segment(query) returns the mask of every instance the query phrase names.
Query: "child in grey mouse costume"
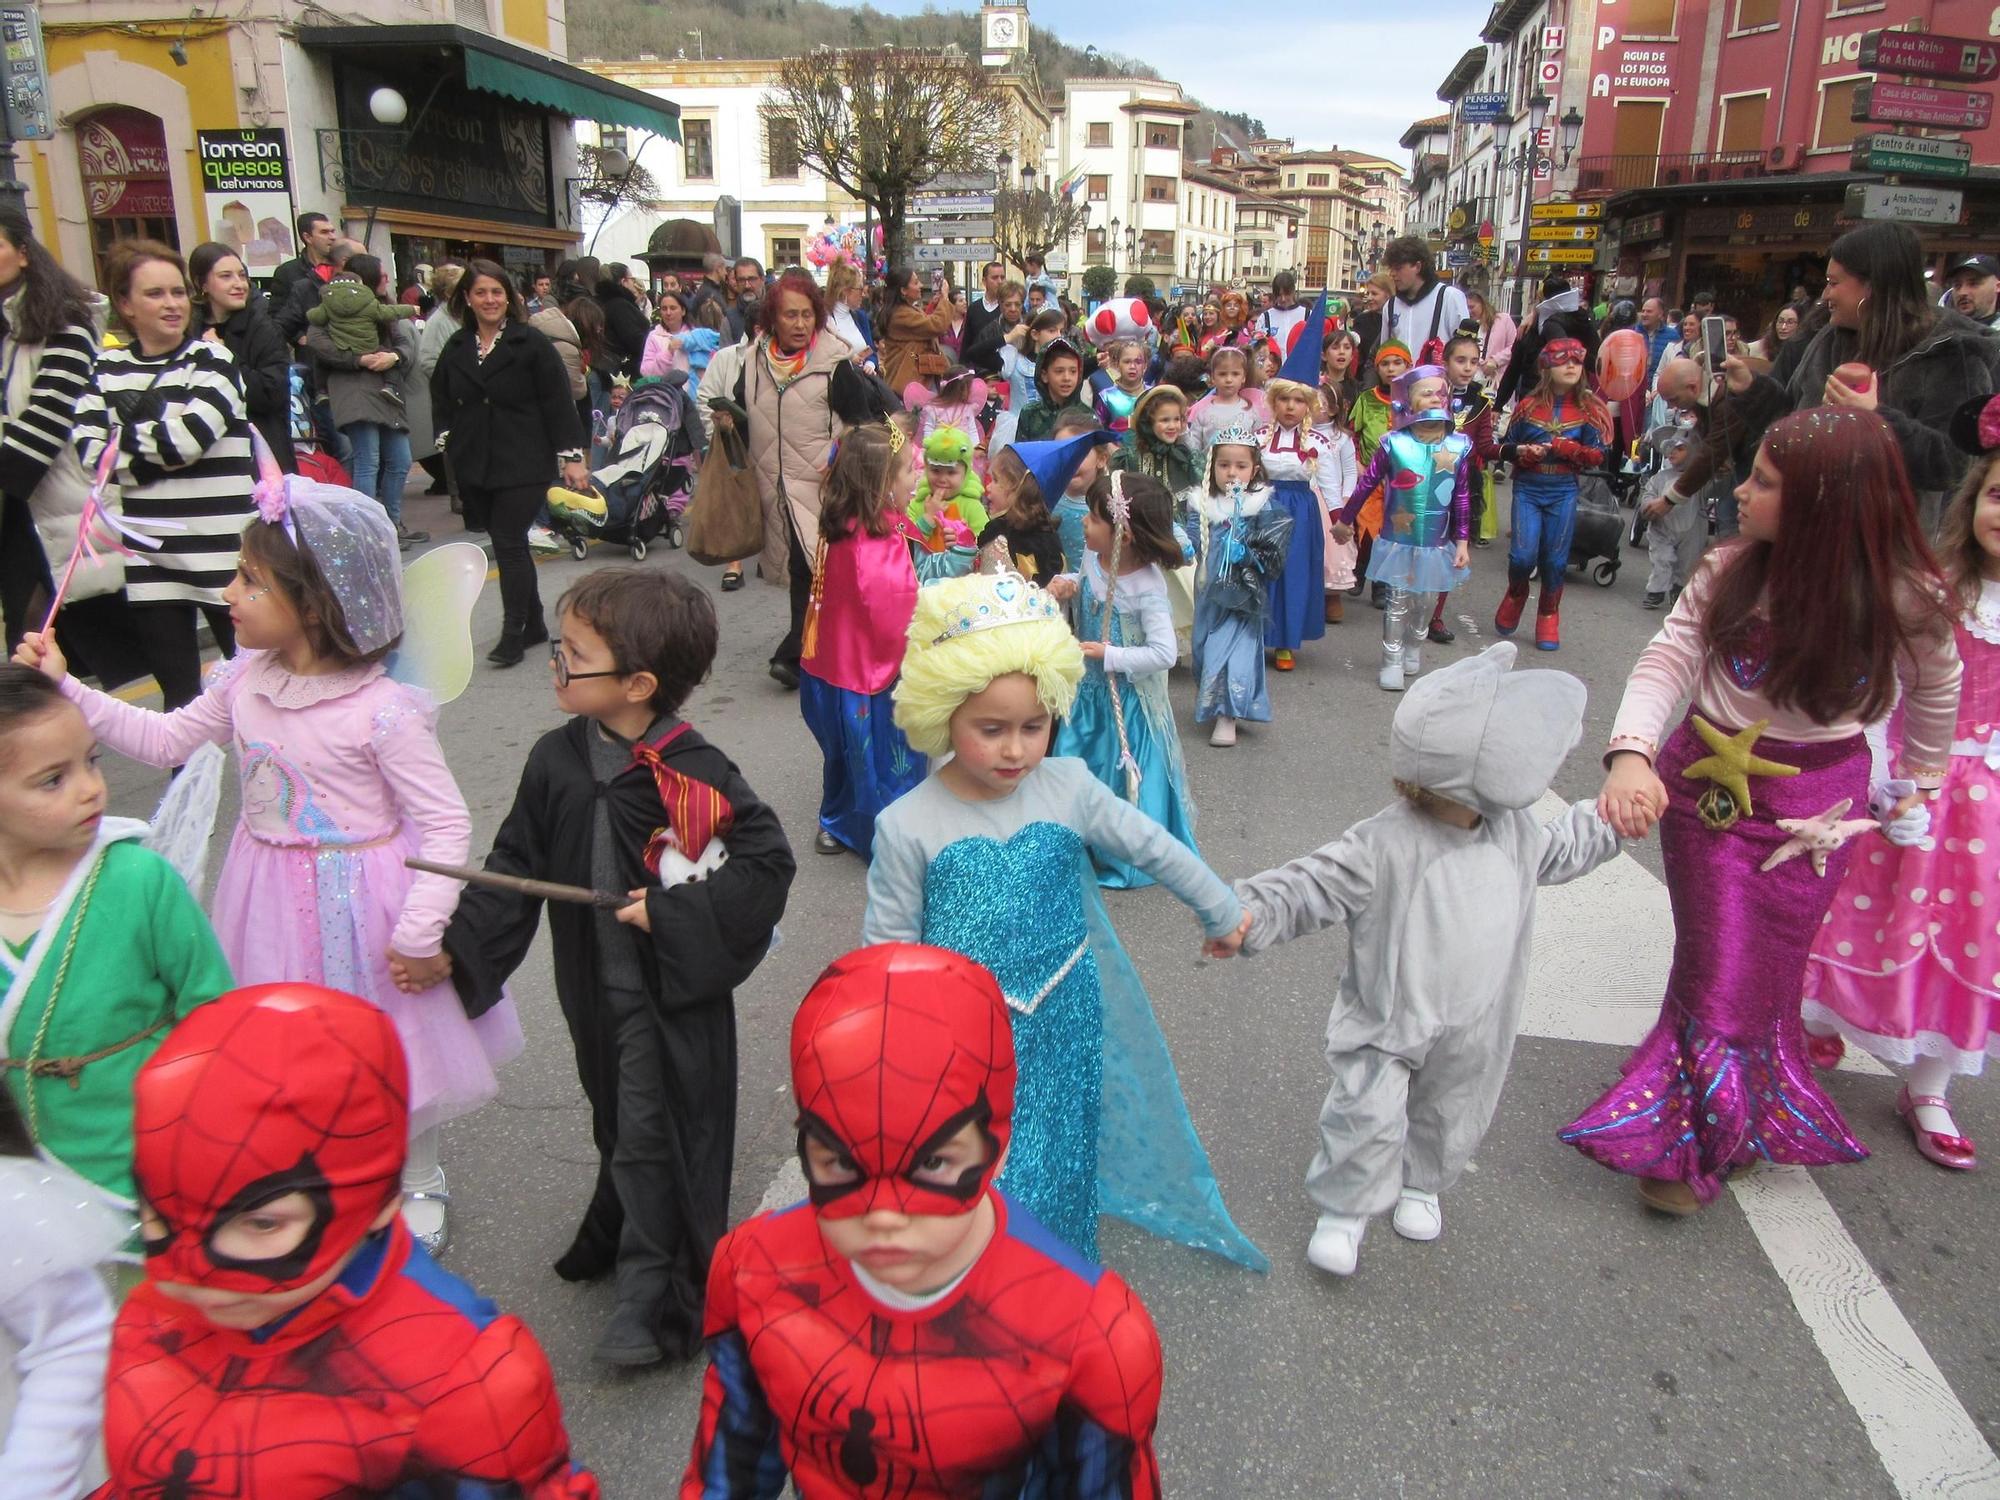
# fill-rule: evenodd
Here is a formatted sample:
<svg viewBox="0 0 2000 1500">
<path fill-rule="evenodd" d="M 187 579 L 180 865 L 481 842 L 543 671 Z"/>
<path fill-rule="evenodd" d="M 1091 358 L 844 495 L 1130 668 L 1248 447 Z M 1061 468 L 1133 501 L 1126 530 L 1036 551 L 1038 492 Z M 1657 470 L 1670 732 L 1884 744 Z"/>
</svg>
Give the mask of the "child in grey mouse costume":
<svg viewBox="0 0 2000 1500">
<path fill-rule="evenodd" d="M 1513 671 L 1515 645 L 1503 642 L 1417 682 L 1397 708 L 1389 765 L 1401 799 L 1317 851 L 1235 885 L 1248 914 L 1243 929 L 1210 945 L 1210 952 L 1255 951 L 1344 921 L 1352 951 L 1326 1031 L 1332 1082 L 1320 1116 L 1321 1146 L 1307 1176 L 1307 1191 L 1322 1212 L 1306 1253 L 1312 1264 L 1339 1276 L 1353 1273 L 1368 1218 L 1394 1207 L 1393 1227 L 1406 1238 L 1430 1241 L 1442 1231 L 1438 1194 L 1454 1184 L 1487 1130 L 1502 1090 L 1525 993 L 1536 887 L 1580 877 L 1619 852 L 1619 839 L 1586 800 L 1545 825 L 1530 811 L 1580 737 L 1586 692 L 1580 680 L 1555 670 Z"/>
</svg>

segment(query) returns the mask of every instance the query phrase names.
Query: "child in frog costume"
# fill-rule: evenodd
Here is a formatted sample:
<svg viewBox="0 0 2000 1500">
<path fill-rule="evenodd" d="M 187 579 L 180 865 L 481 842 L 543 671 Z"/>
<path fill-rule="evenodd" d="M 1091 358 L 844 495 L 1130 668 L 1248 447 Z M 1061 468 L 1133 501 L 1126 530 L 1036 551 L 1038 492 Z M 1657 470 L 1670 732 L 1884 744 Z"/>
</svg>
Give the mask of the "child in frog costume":
<svg viewBox="0 0 2000 1500">
<path fill-rule="evenodd" d="M 935 429 L 923 442 L 924 471 L 906 513 L 920 530 L 926 550 L 943 551 L 949 544 L 950 528 L 936 525 L 938 515 L 962 523 L 976 539 L 986 528 L 989 517 L 981 502 L 985 489 L 973 467 L 973 440 L 959 427 L 946 426 Z"/>
</svg>

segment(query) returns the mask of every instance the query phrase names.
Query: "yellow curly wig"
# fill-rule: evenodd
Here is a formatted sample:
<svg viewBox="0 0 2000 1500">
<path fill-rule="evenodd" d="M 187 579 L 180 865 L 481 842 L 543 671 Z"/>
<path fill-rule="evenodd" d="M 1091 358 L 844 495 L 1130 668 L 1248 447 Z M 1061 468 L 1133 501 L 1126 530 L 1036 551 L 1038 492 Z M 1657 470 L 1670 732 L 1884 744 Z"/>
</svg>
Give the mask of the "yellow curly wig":
<svg viewBox="0 0 2000 1500">
<path fill-rule="evenodd" d="M 1040 589 L 1014 575 L 972 575 L 920 587 L 901 672 L 893 693 L 894 720 L 913 748 L 930 758 L 950 753 L 950 720 L 962 703 L 1000 677 L 1019 672 L 1034 680 L 1039 701 L 1053 715 L 1060 716 L 1070 709 L 1084 668 L 1080 645 L 1058 613 L 1051 613 Z M 964 628 L 971 618 L 1001 619 L 1003 623 Z"/>
<path fill-rule="evenodd" d="M 1315 388 L 1300 382 L 1279 377 L 1268 381 L 1263 388 L 1267 400 L 1274 400 L 1284 396 L 1295 396 L 1310 402 L 1317 394 Z"/>
</svg>

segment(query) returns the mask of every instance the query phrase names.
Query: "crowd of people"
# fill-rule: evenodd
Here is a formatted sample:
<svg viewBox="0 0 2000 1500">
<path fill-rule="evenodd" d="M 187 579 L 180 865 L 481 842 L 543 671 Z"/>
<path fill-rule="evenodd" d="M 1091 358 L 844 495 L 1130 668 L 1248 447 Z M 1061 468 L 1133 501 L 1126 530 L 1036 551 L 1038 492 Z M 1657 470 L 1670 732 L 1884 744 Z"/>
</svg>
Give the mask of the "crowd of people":
<svg viewBox="0 0 2000 1500">
<path fill-rule="evenodd" d="M 1326 1038 L 1331 1078 L 1307 1180 L 1310 1265 L 1353 1276 L 1371 1219 L 1428 1242 L 1500 1102 L 1526 987 L 1536 888 L 1586 876 L 1657 827 L 1678 937 L 1659 1018 L 1610 1089 L 1558 1132 L 1666 1214 L 1696 1215 L 1757 1162 L 1830 1167 L 1868 1154 L 1817 1075 L 1856 1045 L 1898 1070 L 1914 1148 L 1945 1169 L 1977 1165 L 1946 1092 L 2000 1049 L 2000 948 L 1986 907 L 2000 818 L 2000 266 L 1980 255 L 1951 264 L 1941 302 L 1906 227 L 1863 225 L 1833 243 L 1821 296 L 1786 303 L 1750 343 L 1707 295 L 1598 306 L 1556 277 L 1518 323 L 1402 239 L 1351 302 L 1275 283 L 1176 308 L 1136 295 L 1079 310 L 1034 257 L 965 291 L 906 267 L 812 275 L 714 255 L 684 280 L 581 259 L 520 279 L 486 258 L 426 268 L 398 293 L 379 259 L 308 214 L 300 254 L 260 291 L 224 246 L 115 245 L 99 297 L 0 211 L 6 415 L 0 422 L 0 599 L 13 663 L 0 668 L 0 1189 L 24 1209 L 0 1281 L 0 1329 L 27 1375 L 5 1417 L 7 1482 L 35 1500 L 81 1494 L 102 1449 L 108 1497 L 233 1492 L 591 1495 L 535 1335 L 440 1265 L 452 1228 L 439 1127 L 487 1106 L 523 1040 L 510 991 L 542 924 L 600 1160 L 558 1276 L 615 1288 L 594 1355 L 627 1368 L 709 1357 L 683 1495 L 983 1492 L 1156 1495 L 1161 1346 L 1137 1292 L 1098 1262 L 1102 1213 L 1255 1271 L 1269 1262 L 1230 1216 L 1143 985 L 1099 892 L 1160 883 L 1191 910 L 1217 960 L 1345 926 L 1350 950 Z M 858 944 L 815 982 L 792 1020 L 789 1059 L 807 1204 L 728 1227 L 738 1077 L 734 998 L 768 954 L 798 868 L 779 816 L 681 712 L 722 648 L 717 604 L 684 567 L 597 569 L 544 610 L 530 547 L 553 485 L 584 492 L 603 418 L 653 383 L 693 405 L 697 449 L 743 454 L 763 544 L 719 574 L 729 592 L 754 568 L 791 606 L 769 664 L 823 755 L 815 851 L 869 862 Z M 1298 860 L 1228 881 L 1204 861 L 1169 674 L 1184 662 L 1211 747 L 1273 718 L 1273 683 L 1365 599 L 1380 610 L 1391 805 Z M 403 494 L 414 461 L 490 544 L 501 585 L 500 669 L 546 642 L 560 725 L 533 745 L 483 863 L 422 682 L 406 675 Z M 1624 685 L 1599 794 L 1545 820 L 1534 810 L 1583 736 L 1585 687 L 1566 672 L 1519 669 L 1510 639 L 1449 661 L 1445 604 L 1511 507 L 1494 630 L 1554 653 L 1580 492 L 1619 481 L 1654 564 L 1641 603 L 1668 613 Z M 239 817 L 208 905 L 181 803 L 210 744 L 238 755 Z M 108 814 L 99 749 L 183 772 L 154 828 Z M 108 691 L 150 673 L 162 713 Z M 116 486 L 119 548 L 100 528 L 102 486 Z"/>
</svg>

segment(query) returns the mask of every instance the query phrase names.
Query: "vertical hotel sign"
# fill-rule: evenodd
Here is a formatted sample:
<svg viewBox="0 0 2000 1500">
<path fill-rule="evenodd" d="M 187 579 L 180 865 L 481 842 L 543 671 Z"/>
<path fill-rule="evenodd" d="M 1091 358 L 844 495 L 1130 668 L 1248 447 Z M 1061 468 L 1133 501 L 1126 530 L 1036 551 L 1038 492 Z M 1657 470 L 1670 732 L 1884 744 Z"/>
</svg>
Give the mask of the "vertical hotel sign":
<svg viewBox="0 0 2000 1500">
<path fill-rule="evenodd" d="M 238 252 L 253 277 L 266 277 L 298 251 L 293 239 L 293 212 L 285 131 L 273 128 L 196 132 L 208 237 Z"/>
<path fill-rule="evenodd" d="M 55 134 L 38 6 L 30 5 L 0 5 L 0 47 L 5 47 L 0 67 L 4 67 L 4 116 L 8 135 L 15 140 L 47 140 Z"/>
</svg>

